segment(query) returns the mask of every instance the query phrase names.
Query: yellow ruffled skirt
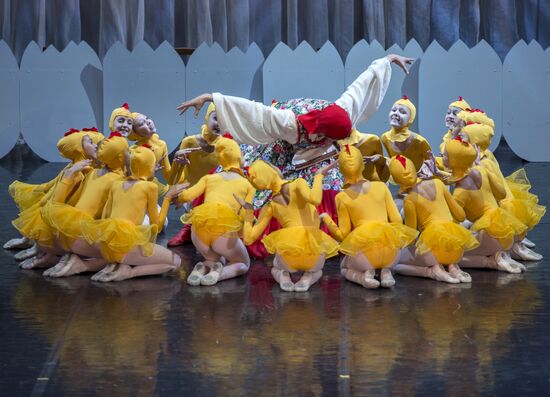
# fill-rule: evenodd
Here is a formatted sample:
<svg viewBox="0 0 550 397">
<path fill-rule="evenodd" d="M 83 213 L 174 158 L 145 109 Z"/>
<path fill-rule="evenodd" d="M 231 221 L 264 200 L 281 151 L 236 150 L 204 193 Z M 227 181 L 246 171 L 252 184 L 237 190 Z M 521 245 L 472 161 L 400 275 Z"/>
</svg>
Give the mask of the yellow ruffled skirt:
<svg viewBox="0 0 550 397">
<path fill-rule="evenodd" d="M 120 263 L 128 253 L 136 247 L 140 247 L 144 256 L 152 256 L 158 230 L 156 225 L 135 225 L 134 223 L 124 219 L 109 218 L 89 221 L 81 220 L 82 237 L 90 244 L 99 244 L 102 256 L 106 261 Z"/>
<path fill-rule="evenodd" d="M 513 198 L 508 198 L 503 200 L 499 203 L 501 207 L 510 213 L 525 225 L 527 226 L 527 230 L 532 230 L 540 221 L 546 212 L 546 207 L 538 204 L 532 201 Z"/>
<path fill-rule="evenodd" d="M 461 225 L 449 220 L 432 221 L 423 231 L 422 231 L 416 244 L 416 253 L 422 255 L 431 252 L 439 263 L 443 265 L 455 264 L 459 262 L 465 252 L 473 249 L 479 246 L 479 242 L 472 233 Z"/>
<path fill-rule="evenodd" d="M 180 219 L 184 224 L 191 224 L 193 230 L 204 244 L 211 245 L 218 237 L 236 238 L 240 237 L 238 233 L 243 227 L 243 220 L 229 205 L 219 202 L 205 203 L 193 208 L 190 212 L 183 215 Z"/>
<path fill-rule="evenodd" d="M 326 259 L 337 255 L 339 247 L 338 242 L 318 228 L 297 226 L 279 229 L 262 238 L 262 242 L 269 253 L 274 254 L 279 254 L 287 265 L 292 269 L 296 271 L 309 271 L 314 267 L 318 260 L 320 255 L 324 254 Z"/>
<path fill-rule="evenodd" d="M 69 251 L 75 240 L 83 237 L 82 228 L 82 221 L 93 221 L 94 219 L 92 215 L 78 208 L 65 204 L 52 202 L 43 207 L 42 214 L 46 223 L 53 228 L 59 239 L 59 243 L 64 250 Z"/>
<path fill-rule="evenodd" d="M 523 236 L 527 230 L 527 226 L 509 212 L 502 208 L 498 207 L 487 211 L 473 223 L 471 230 L 478 231 L 484 230 L 492 237 L 498 240 L 503 249 L 507 250 L 511 247 L 514 241 L 515 237 Z"/>
<path fill-rule="evenodd" d="M 504 178 L 515 199 L 526 200 L 535 204 L 537 204 L 539 199 L 537 195 L 530 193 L 531 184 L 528 178 L 524 169 L 523 168 L 516 171 L 510 175 Z"/>
<path fill-rule="evenodd" d="M 55 247 L 55 236 L 53 228 L 46 223 L 42 215 L 42 207 L 37 203 L 27 209 L 19 213 L 19 215 L 16 219 L 12 221 L 12 224 L 23 236 L 36 241 L 39 245 L 47 247 Z"/>
<path fill-rule="evenodd" d="M 401 249 L 409 245 L 415 240 L 418 235 L 418 231 L 402 224 L 376 221 L 371 221 L 354 229 L 343 241 L 340 245 L 340 252 L 346 255 L 353 256 L 362 253 L 366 256 L 373 268 L 384 268 L 392 264 Z"/>
<path fill-rule="evenodd" d="M 45 195 L 45 193 L 42 189 L 42 185 L 30 184 L 18 181 L 14 181 L 8 186 L 8 191 L 13 200 L 20 210 L 23 211 L 38 203 Z"/>
</svg>

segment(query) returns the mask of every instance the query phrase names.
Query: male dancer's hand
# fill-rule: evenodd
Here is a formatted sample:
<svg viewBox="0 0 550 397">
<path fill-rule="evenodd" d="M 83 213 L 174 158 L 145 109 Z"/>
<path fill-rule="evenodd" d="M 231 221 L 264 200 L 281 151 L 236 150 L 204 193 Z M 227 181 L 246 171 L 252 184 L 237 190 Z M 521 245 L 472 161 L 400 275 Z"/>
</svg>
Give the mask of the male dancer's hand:
<svg viewBox="0 0 550 397">
<path fill-rule="evenodd" d="M 402 56 L 395 54 L 390 54 L 385 57 L 391 62 L 389 63 L 394 63 L 398 66 L 399 66 L 408 76 L 409 72 L 407 65 L 408 65 L 412 64 L 415 60 L 414 58 L 410 58 Z"/>
<path fill-rule="evenodd" d="M 212 94 L 205 93 L 198 96 L 188 101 L 182 103 L 176 108 L 180 113 L 180 115 L 186 112 L 189 108 L 194 107 L 195 109 L 194 116 L 197 117 L 200 111 L 206 102 L 212 102 L 213 98 Z"/>
</svg>

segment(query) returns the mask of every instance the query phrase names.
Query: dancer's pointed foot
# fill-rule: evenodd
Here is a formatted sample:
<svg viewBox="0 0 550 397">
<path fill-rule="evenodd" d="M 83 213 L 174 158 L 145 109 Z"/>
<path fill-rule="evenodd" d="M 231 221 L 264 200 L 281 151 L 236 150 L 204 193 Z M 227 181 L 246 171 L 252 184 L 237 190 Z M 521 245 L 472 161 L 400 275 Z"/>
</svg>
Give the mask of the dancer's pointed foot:
<svg viewBox="0 0 550 397">
<path fill-rule="evenodd" d="M 22 238 L 15 238 L 11 239 L 4 244 L 3 247 L 5 249 L 12 250 L 16 250 L 27 249 L 33 246 L 33 241 L 25 237 L 20 237 Z"/>
<path fill-rule="evenodd" d="M 381 270 L 380 275 L 380 285 L 384 288 L 390 288 L 394 286 L 395 284 L 395 280 L 393 276 L 390 268 L 385 268 Z"/>
<path fill-rule="evenodd" d="M 450 275 L 455 278 L 457 279 L 462 283 L 471 283 L 472 281 L 471 275 L 469 273 L 465 272 L 456 264 L 453 264 L 448 266 L 448 270 Z"/>
</svg>

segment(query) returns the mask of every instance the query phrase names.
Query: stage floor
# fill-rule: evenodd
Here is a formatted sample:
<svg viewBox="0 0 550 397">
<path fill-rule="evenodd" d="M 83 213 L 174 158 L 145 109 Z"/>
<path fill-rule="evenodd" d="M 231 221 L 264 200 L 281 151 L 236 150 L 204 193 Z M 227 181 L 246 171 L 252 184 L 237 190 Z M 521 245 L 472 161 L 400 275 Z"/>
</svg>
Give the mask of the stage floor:
<svg viewBox="0 0 550 397">
<path fill-rule="evenodd" d="M 391 290 L 366 290 L 341 279 L 336 261 L 328 261 L 323 279 L 306 294 L 280 292 L 265 263 L 254 261 L 248 275 L 210 287 L 188 287 L 184 280 L 198 256 L 190 245 L 177 250 L 184 262 L 179 275 L 146 278 L 107 284 L 90 282 L 90 274 L 55 280 L 43 278 L 40 271 L 22 271 L 15 265 L 12 252 L 0 250 L 0 394 L 5 396 L 26 395 L 104 395 L 108 396 L 165 395 L 254 395 L 452 395 L 548 395 L 550 388 L 550 228 L 548 215 L 529 236 L 546 259 L 529 267 L 523 275 L 471 270 L 472 285 L 448 285 L 434 281 L 396 276 L 397 285 Z M 0 214 L 5 225 L 0 233 L 2 243 L 16 234 L 9 222 L 17 213 L 6 188 L 15 179 L 40 183 L 53 177 L 63 165 L 38 162 L 13 154 L 0 161 Z M 550 194 L 550 163 L 532 163 L 524 165 L 542 204 L 548 205 Z M 507 150 L 497 152 L 507 174 L 523 164 Z M 171 212 L 168 232 L 159 239 L 163 243 L 179 229 L 179 213 Z"/>
</svg>

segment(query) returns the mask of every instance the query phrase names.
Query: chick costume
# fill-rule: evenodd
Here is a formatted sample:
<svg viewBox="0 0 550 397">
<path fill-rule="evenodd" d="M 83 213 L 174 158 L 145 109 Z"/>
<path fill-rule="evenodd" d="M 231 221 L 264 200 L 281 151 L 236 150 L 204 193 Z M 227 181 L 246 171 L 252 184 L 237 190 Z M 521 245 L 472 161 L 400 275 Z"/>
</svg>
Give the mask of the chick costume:
<svg viewBox="0 0 550 397">
<path fill-rule="evenodd" d="M 220 136 L 215 145 L 215 152 L 218 160 L 224 171 L 231 171 L 239 173 L 242 177 L 231 179 L 225 179 L 221 174 L 213 174 L 204 176 L 194 185 L 181 193 L 178 197 L 178 202 L 189 202 L 204 193 L 204 203 L 194 208 L 180 218 L 183 223 L 190 223 L 193 231 L 203 243 L 209 246 L 220 237 L 238 238 L 243 225 L 243 220 L 240 214 L 241 207 L 233 195 L 237 196 L 250 203 L 254 196 L 255 190 L 250 183 L 242 174 L 241 165 L 242 157 L 239 145 L 232 139 Z"/>
<path fill-rule="evenodd" d="M 399 155 L 406 157 L 412 161 L 416 170 L 419 170 L 424 160 L 429 160 L 428 151 L 431 151 L 431 147 L 426 139 L 417 133 L 410 131 L 409 126 L 413 123 L 416 116 L 416 107 L 406 96 L 398 100 L 393 105 L 402 105 L 406 107 L 410 110 L 410 118 L 408 124 L 401 129 L 396 129 L 392 127 L 390 130 L 382 134 L 381 139 L 383 145 L 390 158 Z M 402 143 L 407 141 L 409 142 L 408 146 L 402 152 L 396 145 L 396 143 Z"/>
<path fill-rule="evenodd" d="M 94 131 L 80 131 L 71 129 L 57 142 L 57 147 L 61 155 L 71 161 L 54 179 L 55 183 L 41 199 L 26 209 L 19 213 L 19 217 L 12 221 L 12 224 L 23 236 L 35 241 L 41 246 L 54 248 L 55 244 L 55 231 L 45 220 L 43 214 L 43 209 L 54 201 L 62 201 L 72 205 L 77 201 L 80 195 L 82 187 L 82 183 L 85 175 L 89 170 L 84 170 L 73 177 L 71 181 L 63 180 L 63 175 L 66 169 L 78 162 L 87 158 L 82 146 L 82 141 L 85 136 L 90 137 L 94 143 L 98 143 L 104 136 L 96 130 Z M 58 189 L 65 192 L 60 198 L 56 198 Z"/>
<path fill-rule="evenodd" d="M 482 111 L 478 109 L 464 111 L 459 113 L 459 117 L 464 120 L 466 124 L 461 133 L 465 134 L 468 138 L 469 142 L 478 146 L 480 151 L 480 164 L 499 179 L 505 190 L 505 197 L 499 201 L 499 206 L 508 211 L 527 226 L 527 230 L 532 230 L 540 221 L 546 212 L 546 208 L 538 204 L 538 197 L 529 192 L 531 186 L 524 169 L 520 169 L 508 177 L 504 177 L 499 164 L 493 153 L 489 149 L 494 132 L 494 122 Z"/>
<path fill-rule="evenodd" d="M 46 222 L 55 230 L 62 248 L 66 251 L 70 251 L 71 247 L 76 239 L 82 238 L 81 221 L 90 221 L 101 218 L 104 206 L 108 199 L 113 183 L 124 180 L 123 168 L 125 160 L 125 153 L 128 147 L 126 139 L 119 134 L 113 133 L 109 138 L 100 142 L 97 152 L 97 159 L 108 168 L 107 172 L 103 169 L 95 169 L 87 174 L 83 184 L 82 191 L 78 200 L 74 206 L 65 204 L 65 196 L 69 193 L 67 189 L 60 189 L 56 193 L 56 200 L 45 207 L 42 213 Z M 63 186 L 70 186 L 70 181 L 65 182 L 65 177 L 62 181 Z"/>
<path fill-rule="evenodd" d="M 335 199 L 338 213 L 338 226 L 330 217 L 326 217 L 322 220 L 328 227 L 332 235 L 341 242 L 340 247 L 340 252 L 349 256 L 355 256 L 360 253 L 364 254 L 374 269 L 389 267 L 394 261 L 400 250 L 413 242 L 418 234 L 416 230 L 404 225 L 402 219 L 386 184 L 382 182 L 374 181 L 369 183 L 369 188 L 367 192 L 358 192 L 348 187 L 343 191 L 337 194 Z M 366 181 L 363 178 L 364 164 L 361 151 L 353 146 L 346 145 L 339 155 L 339 168 L 344 177 L 347 186 Z"/>
<path fill-rule="evenodd" d="M 262 241 L 268 252 L 272 254 L 279 254 L 288 267 L 296 271 L 309 271 L 314 267 L 320 256 L 324 254 L 326 259 L 336 255 L 338 251 L 338 243 L 328 235 L 320 230 L 320 219 L 316 208 L 322 200 L 322 184 L 323 176 L 319 174 L 315 175 L 312 189 L 310 189 L 305 180 L 300 178 L 290 182 L 284 181 L 279 173 L 272 166 L 261 160 L 257 160 L 251 165 L 248 171 L 250 181 L 256 188 L 271 190 L 274 196 L 280 194 L 283 185 L 287 184 L 289 195 L 288 205 L 284 205 L 272 200 L 263 207 L 256 224 L 252 225 L 253 215 L 248 214 L 244 227 L 244 240 L 247 245 L 258 239 L 274 217 L 283 227 L 263 237 Z"/>
<path fill-rule="evenodd" d="M 348 138 L 338 141 L 341 151 L 348 145 L 356 147 L 360 152 L 363 157 L 378 155 L 383 156 L 383 150 L 381 140 L 377 135 L 358 132 L 360 131 L 354 129 Z M 364 166 L 363 175 L 364 178 L 369 181 L 376 181 L 387 182 L 389 178 L 389 169 L 386 162 L 382 164 L 377 164 L 369 163 Z"/>
<path fill-rule="evenodd" d="M 390 171 L 393 178 L 402 188 L 407 189 L 408 193 L 404 200 L 403 205 L 406 225 L 421 232 L 416 244 L 416 253 L 422 255 L 431 252 L 439 264 L 444 265 L 458 264 L 465 251 L 471 250 L 480 244 L 468 229 L 457 223 L 463 221 L 465 217 L 464 211 L 453 198 L 442 181 L 435 179 L 428 181 L 418 182 L 415 169 L 412 161 L 402 156 L 398 156 L 390 159 Z M 435 190 L 435 194 L 432 200 L 428 199 L 414 189 L 420 184 L 433 183 Z"/>
<path fill-rule="evenodd" d="M 458 100 L 453 102 L 449 104 L 449 109 L 452 108 L 456 108 L 461 110 L 459 111 L 463 111 L 467 109 L 470 109 L 470 106 L 467 101 L 462 98 L 464 97 L 459 96 Z M 446 143 L 454 138 L 452 134 L 452 130 L 447 130 L 443 137 L 442 142 L 440 145 L 440 153 L 443 153 L 444 149 Z M 456 115 L 460 114 L 460 112 Z"/>
<path fill-rule="evenodd" d="M 156 160 L 154 153 L 148 148 L 139 146 L 130 148 L 130 166 L 132 175 L 125 180 L 114 181 L 102 214 L 102 219 L 94 220 L 81 220 L 82 235 L 89 244 L 99 244 L 100 250 L 104 259 L 113 263 L 120 263 L 129 252 L 136 247 L 140 247 L 143 255 L 148 256 L 152 255 L 158 229 L 158 210 L 157 205 L 158 191 L 157 184 L 148 180 L 153 176 Z M 150 225 L 142 225 L 146 212 L 150 218 Z M 127 188 L 128 181 L 138 181 Z"/>
<path fill-rule="evenodd" d="M 55 186 L 58 181 L 58 178 L 63 174 L 62 170 L 56 177 L 49 181 L 41 184 L 33 184 L 17 181 L 12 182 L 8 187 L 8 191 L 14 202 L 18 207 L 21 212 L 37 203 Z M 94 142 L 97 143 L 98 139 L 102 138 L 102 136 L 95 127 L 90 128 L 85 128 L 81 131 L 87 132 Z M 72 127 L 68 132 L 77 132 L 80 130 L 72 129 Z M 93 137 L 97 135 L 97 139 Z"/>
<path fill-rule="evenodd" d="M 446 144 L 445 149 L 452 174 L 451 182 L 459 181 L 472 173 L 478 173 L 482 182 L 479 188 L 475 190 L 466 189 L 457 184 L 453 193 L 455 199 L 465 211 L 466 218 L 473 223 L 471 230 L 476 231 L 485 230 L 489 235 L 497 240 L 504 250 L 508 250 L 512 245 L 516 236 L 524 235 L 527 227 L 514 216 L 503 208 L 499 207 L 498 203 L 505 195 L 505 189 L 499 178 L 482 166 L 471 167 L 477 155 L 476 151 L 470 144 L 455 138 Z"/>
</svg>

